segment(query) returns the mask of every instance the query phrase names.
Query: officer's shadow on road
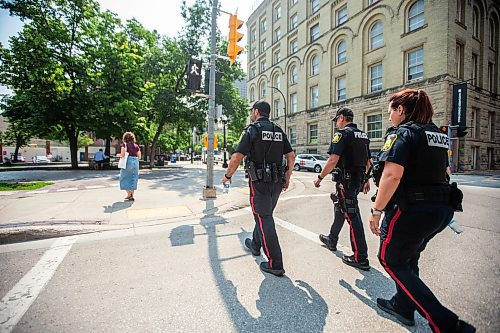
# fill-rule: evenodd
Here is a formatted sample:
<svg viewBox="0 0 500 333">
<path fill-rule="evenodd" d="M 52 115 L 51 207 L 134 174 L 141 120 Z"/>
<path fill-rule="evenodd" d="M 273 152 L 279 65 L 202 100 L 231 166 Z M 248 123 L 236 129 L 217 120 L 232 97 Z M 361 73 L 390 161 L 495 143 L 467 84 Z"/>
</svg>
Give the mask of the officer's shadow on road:
<svg viewBox="0 0 500 333">
<path fill-rule="evenodd" d="M 104 210 L 104 213 L 112 213 L 125 209 L 130 208 L 133 204 L 135 202 L 131 201 L 119 201 L 109 205 L 107 205 L 103 206 Z"/>
<path fill-rule="evenodd" d="M 217 231 L 217 225 L 228 223 L 225 218 L 214 215 L 213 202 L 207 201 L 207 206 L 205 210 L 205 216 L 201 219 L 200 224 L 205 227 L 208 243 L 209 256 L 213 275 L 227 311 L 231 318 L 236 332 L 323 332 L 328 312 L 328 307 L 325 301 L 308 283 L 299 280 L 293 281 L 288 276 L 278 277 L 263 273 L 264 278 L 259 288 L 258 297 L 256 301 L 256 306 L 261 315 L 255 319 L 239 300 L 237 290 L 232 281 L 226 277 L 222 268 L 222 262 L 229 259 L 220 258 Z M 244 241 L 251 233 L 244 231 L 236 235 L 244 245 Z M 259 269 L 258 264 L 261 258 L 256 258 L 255 269 Z M 251 253 L 246 253 L 242 256 L 247 256 Z"/>
<path fill-rule="evenodd" d="M 338 283 L 364 303 L 375 310 L 379 316 L 386 318 L 406 328 L 410 332 L 421 332 L 423 326 L 425 326 L 425 321 L 417 316 L 415 316 L 416 322 L 416 326 L 411 327 L 403 325 L 392 316 L 378 308 L 376 300 L 378 298 L 391 299 L 395 292 L 394 281 L 388 278 L 381 272 L 372 266 L 369 271 L 359 271 L 363 275 L 363 279 L 356 279 L 355 283 L 356 287 L 362 290 L 365 290 L 367 297 L 363 295 L 356 290 L 346 281 L 342 279 Z"/>
</svg>

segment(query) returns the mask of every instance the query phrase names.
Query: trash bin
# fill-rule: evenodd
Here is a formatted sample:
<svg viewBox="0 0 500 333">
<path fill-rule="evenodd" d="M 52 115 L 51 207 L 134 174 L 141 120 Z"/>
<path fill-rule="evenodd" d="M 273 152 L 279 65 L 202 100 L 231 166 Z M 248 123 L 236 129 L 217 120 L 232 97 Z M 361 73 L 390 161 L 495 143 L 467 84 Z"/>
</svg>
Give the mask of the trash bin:
<svg viewBox="0 0 500 333">
<path fill-rule="evenodd" d="M 171 157 L 171 163 L 176 163 L 177 159 L 177 157 L 174 153 Z"/>
</svg>

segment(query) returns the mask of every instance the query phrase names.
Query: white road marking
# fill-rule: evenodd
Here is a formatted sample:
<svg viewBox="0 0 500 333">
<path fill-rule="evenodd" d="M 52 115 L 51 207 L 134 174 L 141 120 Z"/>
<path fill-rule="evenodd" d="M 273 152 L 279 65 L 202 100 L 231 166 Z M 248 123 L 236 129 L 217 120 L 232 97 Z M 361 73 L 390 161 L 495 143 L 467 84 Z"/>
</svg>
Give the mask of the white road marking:
<svg viewBox="0 0 500 333">
<path fill-rule="evenodd" d="M 286 201 L 296 199 L 304 198 L 319 197 L 326 197 L 330 196 L 330 193 L 322 193 L 324 194 L 319 194 L 303 195 L 299 195 L 287 197 L 279 198 L 278 201 Z"/>
<path fill-rule="evenodd" d="M 104 185 L 95 185 L 91 186 L 86 186 L 86 189 L 95 189 L 104 188 Z"/>
<path fill-rule="evenodd" d="M 275 224 L 276 224 L 295 233 L 300 235 L 309 240 L 320 245 L 322 244 L 320 240 L 319 242 L 318 234 L 312 232 L 306 229 L 302 228 L 298 226 L 276 217 L 274 217 Z"/>
<path fill-rule="evenodd" d="M 77 188 L 60 188 L 62 189 L 58 189 L 57 192 L 62 192 L 75 191 L 79 189 Z"/>
<path fill-rule="evenodd" d="M 46 251 L 39 261 L 0 301 L 0 332 L 4 333 L 11 332 L 26 312 L 36 299 L 39 294 L 52 277 L 59 265 L 63 260 L 71 248 L 74 243 L 78 238 L 78 236 L 58 238 L 53 244 L 50 249 Z"/>
<path fill-rule="evenodd" d="M 49 190 L 41 190 L 39 191 L 32 191 L 26 193 L 28 194 L 45 194 L 49 192 Z"/>
<path fill-rule="evenodd" d="M 15 191 L 0 191 L 0 196 L 6 196 L 11 195 L 15 193 Z"/>
</svg>

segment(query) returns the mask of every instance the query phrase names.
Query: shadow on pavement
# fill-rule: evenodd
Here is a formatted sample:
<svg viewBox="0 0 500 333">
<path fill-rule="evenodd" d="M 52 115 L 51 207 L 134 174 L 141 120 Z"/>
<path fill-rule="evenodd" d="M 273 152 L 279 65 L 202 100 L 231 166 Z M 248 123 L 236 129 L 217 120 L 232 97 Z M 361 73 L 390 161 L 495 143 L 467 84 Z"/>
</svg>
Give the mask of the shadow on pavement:
<svg viewBox="0 0 500 333">
<path fill-rule="evenodd" d="M 223 271 L 218 250 L 218 238 L 215 226 L 228 223 L 225 219 L 214 215 L 217 210 L 212 199 L 206 202 L 205 216 L 201 219 L 200 224 L 205 227 L 208 238 L 208 251 L 214 277 L 227 311 L 231 318 L 236 332 L 323 332 L 328 311 L 328 307 L 325 301 L 308 283 L 299 280 L 293 281 L 286 276 L 280 278 L 266 274 L 260 286 L 256 306 L 260 313 L 259 318 L 254 318 L 238 299 L 237 290 L 232 281 L 226 278 Z M 251 234 L 243 230 L 238 236 L 243 245 L 244 239 Z M 255 269 L 259 269 L 258 265 L 260 261 L 258 256 Z"/>
<path fill-rule="evenodd" d="M 130 208 L 133 204 L 135 202 L 131 201 L 119 201 L 117 202 L 116 202 L 111 205 L 103 206 L 104 210 L 104 213 L 111 213 L 119 211 L 125 209 Z"/>
</svg>

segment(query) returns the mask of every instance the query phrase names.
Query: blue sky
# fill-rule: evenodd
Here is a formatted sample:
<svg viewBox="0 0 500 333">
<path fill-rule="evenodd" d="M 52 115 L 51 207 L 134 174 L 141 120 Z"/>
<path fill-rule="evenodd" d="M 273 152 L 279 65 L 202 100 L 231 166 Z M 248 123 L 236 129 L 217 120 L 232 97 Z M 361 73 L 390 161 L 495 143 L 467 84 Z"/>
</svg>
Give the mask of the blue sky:
<svg viewBox="0 0 500 333">
<path fill-rule="evenodd" d="M 182 27 L 184 22 L 180 14 L 180 8 L 182 0 L 98 0 L 103 10 L 109 10 L 118 14 L 123 21 L 134 17 L 148 29 L 152 30 L 155 29 L 161 34 L 169 36 L 175 36 Z M 263 0 L 218 0 L 221 4 L 221 9 L 228 12 L 234 12 L 238 9 L 238 17 L 244 20 L 248 18 L 252 11 Z M 4 10 L 0 10 L 0 41 L 4 46 L 8 45 L 8 41 L 9 37 L 17 34 L 20 30 L 22 26 L 22 22 L 14 17 L 10 17 L 8 11 Z M 220 14 L 218 22 L 219 29 L 225 34 L 228 30 L 228 17 L 224 14 Z M 240 56 L 246 71 L 246 55 Z M 7 91 L 5 87 L 0 86 L 0 94 L 4 94 Z M 245 45 L 246 35 L 240 44 Z M 187 0 L 188 6 L 194 0 Z"/>
</svg>

